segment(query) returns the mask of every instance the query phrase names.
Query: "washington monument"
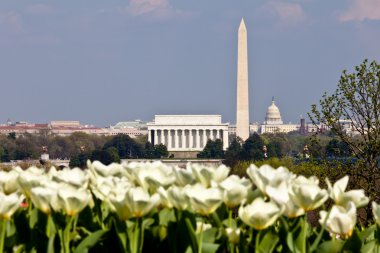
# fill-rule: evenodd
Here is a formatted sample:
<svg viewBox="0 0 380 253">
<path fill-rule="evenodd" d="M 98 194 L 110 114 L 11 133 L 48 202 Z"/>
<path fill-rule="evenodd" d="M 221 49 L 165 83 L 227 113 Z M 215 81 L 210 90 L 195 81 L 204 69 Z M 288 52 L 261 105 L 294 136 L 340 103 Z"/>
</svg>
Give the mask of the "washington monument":
<svg viewBox="0 0 380 253">
<path fill-rule="evenodd" d="M 238 33 L 238 49 L 237 72 L 237 97 L 236 130 L 236 135 L 244 141 L 249 138 L 249 113 L 248 74 L 248 65 L 247 42 L 247 32 L 245 24 L 242 18 L 239 28 Z"/>
</svg>

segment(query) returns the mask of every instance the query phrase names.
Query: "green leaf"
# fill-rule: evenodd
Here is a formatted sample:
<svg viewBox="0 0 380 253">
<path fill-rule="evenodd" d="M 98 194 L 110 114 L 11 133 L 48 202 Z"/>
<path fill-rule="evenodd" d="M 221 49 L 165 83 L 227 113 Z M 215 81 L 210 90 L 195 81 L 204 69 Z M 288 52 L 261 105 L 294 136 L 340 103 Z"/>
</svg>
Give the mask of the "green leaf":
<svg viewBox="0 0 380 253">
<path fill-rule="evenodd" d="M 190 219 L 189 218 L 185 218 L 185 220 L 189 233 L 191 245 L 193 252 L 198 252 L 198 246 L 196 234 L 194 230 L 193 225 Z"/>
<path fill-rule="evenodd" d="M 99 230 L 95 232 L 86 237 L 78 246 L 75 250 L 74 253 L 87 253 L 89 249 L 95 246 L 102 237 L 102 236 L 109 231 L 106 230 Z"/>
<path fill-rule="evenodd" d="M 357 230 L 354 230 L 353 234 L 352 235 L 345 243 L 342 250 L 345 252 L 360 252 L 361 246 L 362 248 L 362 242 L 358 234 Z"/>
<path fill-rule="evenodd" d="M 202 243 L 202 253 L 215 253 L 218 249 L 220 245 L 219 244 L 209 243 Z"/>
<path fill-rule="evenodd" d="M 332 241 L 328 241 L 321 244 L 319 246 L 316 251 L 318 253 L 336 253 L 341 252 L 342 249 L 344 244 L 344 241 L 341 241 L 336 240 Z"/>
<path fill-rule="evenodd" d="M 262 238 L 259 244 L 259 252 L 268 253 L 273 252 L 276 247 L 278 242 L 279 242 L 279 238 L 277 234 L 270 229 L 269 231 L 268 229 Z"/>
<path fill-rule="evenodd" d="M 373 236 L 374 236 L 375 229 L 377 228 L 376 224 L 369 227 L 358 233 L 358 235 L 361 241 L 364 243 L 364 242 L 368 237 Z"/>
<path fill-rule="evenodd" d="M 48 243 L 47 253 L 53 253 L 55 252 L 54 245 L 55 238 L 56 234 L 55 233 L 51 235 L 50 235 Z"/>
</svg>

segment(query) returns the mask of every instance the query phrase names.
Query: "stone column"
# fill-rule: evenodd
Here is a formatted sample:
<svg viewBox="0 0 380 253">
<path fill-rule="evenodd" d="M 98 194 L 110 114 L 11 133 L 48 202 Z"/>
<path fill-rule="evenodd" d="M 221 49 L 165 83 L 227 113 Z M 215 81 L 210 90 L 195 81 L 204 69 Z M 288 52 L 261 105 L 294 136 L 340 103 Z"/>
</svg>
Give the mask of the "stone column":
<svg viewBox="0 0 380 253">
<path fill-rule="evenodd" d="M 172 130 L 170 129 L 168 129 L 168 149 L 171 149 L 172 147 L 172 132 L 171 134 Z"/>
<path fill-rule="evenodd" d="M 221 139 L 220 133 L 220 129 L 217 129 L 216 132 L 216 139 Z"/>
<path fill-rule="evenodd" d="M 181 134 L 181 138 L 182 138 L 181 148 L 184 149 L 186 148 L 186 140 L 185 131 L 183 128 L 181 131 L 182 136 Z"/>
<path fill-rule="evenodd" d="M 227 149 L 229 144 L 228 141 L 229 141 L 228 138 L 228 130 L 222 130 L 223 132 L 222 131 L 223 139 L 223 149 L 225 150 Z"/>
<path fill-rule="evenodd" d="M 189 148 L 192 149 L 193 149 L 193 140 L 192 129 L 189 129 Z"/>
<path fill-rule="evenodd" d="M 195 145 L 195 149 L 196 147 L 197 149 L 200 148 L 200 138 L 199 129 L 196 129 L 195 132 L 195 143 L 196 141 Z"/>
<path fill-rule="evenodd" d="M 154 145 L 160 144 L 159 143 L 158 134 L 158 130 L 156 129 L 154 129 Z"/>
<path fill-rule="evenodd" d="M 175 140 L 174 148 L 178 149 L 179 147 L 179 135 L 178 131 L 180 131 L 176 129 L 175 131 L 174 129 L 174 134 L 175 138 L 174 142 Z"/>
<path fill-rule="evenodd" d="M 152 129 L 151 129 L 149 130 L 148 131 L 148 141 L 153 144 L 152 135 L 151 136 Z"/>
<path fill-rule="evenodd" d="M 206 130 L 204 127 L 203 132 L 203 136 L 202 140 L 203 138 L 203 144 L 202 142 L 203 148 L 204 148 L 207 142 L 207 139 Z"/>
</svg>

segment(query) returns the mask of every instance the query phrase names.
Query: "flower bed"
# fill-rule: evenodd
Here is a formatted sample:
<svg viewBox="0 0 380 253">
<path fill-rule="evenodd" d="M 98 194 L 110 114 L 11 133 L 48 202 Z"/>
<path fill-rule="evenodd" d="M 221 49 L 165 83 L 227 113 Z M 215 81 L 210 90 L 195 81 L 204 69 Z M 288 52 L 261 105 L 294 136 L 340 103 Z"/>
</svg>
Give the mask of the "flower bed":
<svg viewBox="0 0 380 253">
<path fill-rule="evenodd" d="M 24 171 L 17 167 L 9 172 L 0 171 L 0 252 L 87 252 L 93 250 L 97 252 L 281 252 L 340 252 L 346 250 L 353 252 L 379 252 L 380 230 L 376 224 L 366 228 L 356 228 L 356 209 L 367 205 L 369 200 L 361 189 L 346 191 L 348 180 L 347 176 L 332 184 L 326 179 L 328 189 L 320 189 L 318 178 L 298 176 L 281 167 L 275 169 L 265 164 L 259 168 L 252 164 L 247 170 L 250 179 L 229 175 L 230 169 L 224 165 L 216 168 L 189 164 L 185 169 L 169 167 L 161 163 L 130 163 L 126 165 L 114 164 L 106 166 L 98 162 L 88 163 L 88 170 L 72 169 L 57 170 L 52 167 L 48 172 L 32 167 Z M 306 213 L 319 208 L 319 227 L 311 227 L 306 220 Z M 376 203 L 372 203 L 375 220 L 379 223 L 380 209 Z M 329 210 L 324 210 L 324 204 L 329 197 L 334 203 Z"/>
</svg>

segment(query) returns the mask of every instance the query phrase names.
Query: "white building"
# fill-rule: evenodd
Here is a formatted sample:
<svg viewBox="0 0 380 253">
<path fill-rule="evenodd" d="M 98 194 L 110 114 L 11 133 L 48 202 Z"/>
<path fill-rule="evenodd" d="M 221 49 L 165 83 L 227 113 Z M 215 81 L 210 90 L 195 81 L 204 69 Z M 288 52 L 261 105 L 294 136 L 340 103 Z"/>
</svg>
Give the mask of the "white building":
<svg viewBox="0 0 380 253">
<path fill-rule="evenodd" d="M 154 122 L 147 123 L 148 129 L 148 140 L 154 145 L 163 143 L 167 147 L 169 152 L 185 152 L 194 151 L 198 152 L 203 150 L 208 140 L 212 140 L 221 139 L 223 143 L 223 148 L 227 150 L 228 144 L 228 129 L 229 123 L 222 123 L 221 115 L 155 115 Z"/>
<path fill-rule="evenodd" d="M 263 124 L 255 123 L 250 125 L 250 131 L 252 132 L 256 132 L 260 134 L 269 133 L 288 133 L 294 131 L 299 131 L 300 127 L 300 124 L 291 124 L 293 123 L 285 124 L 283 123 L 280 111 L 278 107 L 276 105 L 274 99 L 273 99 L 271 104 L 268 108 L 266 114 L 265 120 Z"/>
<path fill-rule="evenodd" d="M 147 123 L 143 121 L 139 120 L 134 120 L 136 121 L 127 121 L 119 122 L 114 126 L 110 126 L 110 127 L 106 129 L 107 134 L 112 136 L 117 135 L 127 135 L 132 138 L 136 138 L 137 136 L 144 135 L 148 134 L 147 127 Z"/>
</svg>

